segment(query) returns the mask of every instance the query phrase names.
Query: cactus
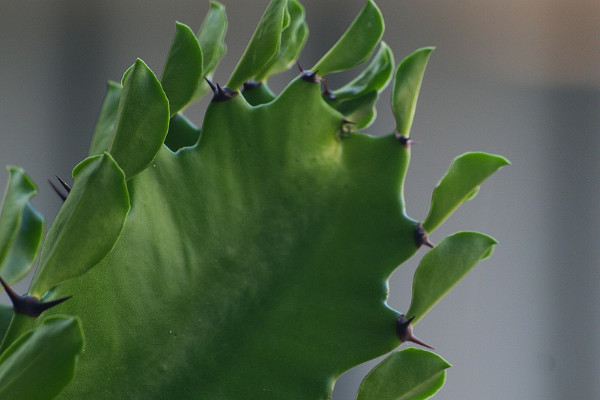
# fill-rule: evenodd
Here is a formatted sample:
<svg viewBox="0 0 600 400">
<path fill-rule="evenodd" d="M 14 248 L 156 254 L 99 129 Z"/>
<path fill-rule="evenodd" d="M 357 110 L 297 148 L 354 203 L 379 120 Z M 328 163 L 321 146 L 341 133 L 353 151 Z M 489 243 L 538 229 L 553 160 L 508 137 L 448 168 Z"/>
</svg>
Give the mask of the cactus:
<svg viewBox="0 0 600 400">
<path fill-rule="evenodd" d="M 330 399 L 336 379 L 349 368 L 387 353 L 392 353 L 363 379 L 357 399 L 421 399 L 432 395 L 443 384 L 448 363 L 430 351 L 417 349 L 394 350 L 405 340 L 425 345 L 413 335 L 413 325 L 479 261 L 491 255 L 495 240 L 477 232 L 457 232 L 434 245 L 427 237 L 461 204 L 471 198 L 485 179 L 508 162 L 502 156 L 469 152 L 456 158 L 433 192 L 430 214 L 420 223 L 406 215 L 402 188 L 411 150 L 410 131 L 421 82 L 432 48 L 417 49 L 396 67 L 390 48 L 381 39 L 384 27 L 380 10 L 369 0 L 340 40 L 310 69 L 304 69 L 277 95 L 268 86 L 269 77 L 294 65 L 308 34 L 302 6 L 295 0 L 272 0 L 226 86 L 211 81 L 212 72 L 227 49 L 223 41 L 227 25 L 223 6 L 214 1 L 198 33 L 179 22 L 160 79 L 139 59 L 124 73 L 121 83 L 110 82 L 94 132 L 89 156 L 73 169 L 73 186 L 62 180 L 54 186 L 65 202 L 46 235 L 28 295 L 18 296 L 10 287 L 33 267 L 42 239 L 43 220 L 29 202 L 37 189 L 22 170 L 12 167 L 0 215 L 0 277 L 14 307 L 0 307 L 0 398 L 42 399 L 61 398 L 127 399 L 140 398 L 214 399 Z M 386 305 L 388 276 L 424 244 L 430 246 L 415 272 L 411 305 L 403 314 Z M 361 132 L 372 123 L 379 94 L 392 81 L 391 106 L 397 125 L 391 134 L 376 137 Z M 372 60 L 350 83 L 333 90 L 326 85 L 323 76 L 363 64 Z M 183 115 L 186 106 L 213 90 L 200 129 Z"/>
</svg>

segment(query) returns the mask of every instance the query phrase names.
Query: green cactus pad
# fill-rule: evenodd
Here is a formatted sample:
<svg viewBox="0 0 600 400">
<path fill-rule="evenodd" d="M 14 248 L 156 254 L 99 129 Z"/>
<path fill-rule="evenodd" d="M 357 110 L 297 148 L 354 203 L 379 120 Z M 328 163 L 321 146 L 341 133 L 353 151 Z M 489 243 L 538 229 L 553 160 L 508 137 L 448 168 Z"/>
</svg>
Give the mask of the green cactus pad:
<svg viewBox="0 0 600 400">
<path fill-rule="evenodd" d="M 73 296 L 36 318 L 14 313 L 0 349 L 0 373 L 14 373 L 7 361 L 28 336 L 37 337 L 61 318 L 85 329 L 86 349 L 78 356 L 82 336 L 74 334 L 67 340 L 49 335 L 48 347 L 63 340 L 64 365 L 43 378 L 61 376 L 41 399 L 50 399 L 66 385 L 79 356 L 75 378 L 58 397 L 65 399 L 329 399 L 336 379 L 349 368 L 393 350 L 400 344 L 396 323 L 401 314 L 387 306 L 387 279 L 397 267 L 415 253 L 425 238 L 422 226 L 405 214 L 403 187 L 410 156 L 408 136 L 423 73 L 431 48 L 420 50 L 401 62 L 394 75 L 392 109 L 397 122 L 396 132 L 376 137 L 354 131 L 369 125 L 376 114 L 375 103 L 393 74 L 394 58 L 384 43 L 361 75 L 333 93 L 340 97 L 333 100 L 323 93 L 320 75 L 351 68 L 367 60 L 383 35 L 383 20 L 375 3 L 370 0 L 340 40 L 318 62 L 319 75 L 305 71 L 277 95 L 264 82 L 238 96 L 236 91 L 249 79 L 263 80 L 290 65 L 303 45 L 307 32 L 303 9 L 296 0 L 272 0 L 229 81 L 230 89 L 211 84 L 217 94 L 206 110 L 200 130 L 180 112 L 207 89 L 197 69 L 209 74 L 226 50 L 222 41 L 227 25 L 223 7 L 214 1 L 198 35 L 179 23 L 161 82 L 141 59 L 125 72 L 121 84 L 110 83 L 95 131 L 90 157 L 74 168 L 74 187 L 46 237 L 39 266 L 29 293 L 46 301 Z M 410 351 L 395 354 L 376 369 L 361 389 L 361 398 L 403 398 L 404 393 L 431 393 L 441 385 L 446 364 L 430 352 Z M 482 243 L 442 241 L 420 268 L 412 308 L 424 314 L 474 263 L 488 255 L 494 240 L 481 234 Z M 443 180 L 431 205 L 436 214 L 426 221 L 434 228 L 501 164 L 481 176 L 461 172 Z M 385 388 L 381 384 L 398 367 L 424 366 L 416 378 Z M 52 352 L 44 348 L 38 361 L 25 351 L 14 365 L 30 362 L 36 372 L 52 366 Z M 440 255 L 453 261 L 455 273 L 440 279 Z M 469 168 L 479 170 L 492 156 L 476 153 Z M 11 310 L 1 309 L 0 329 L 6 326 Z"/>
</svg>

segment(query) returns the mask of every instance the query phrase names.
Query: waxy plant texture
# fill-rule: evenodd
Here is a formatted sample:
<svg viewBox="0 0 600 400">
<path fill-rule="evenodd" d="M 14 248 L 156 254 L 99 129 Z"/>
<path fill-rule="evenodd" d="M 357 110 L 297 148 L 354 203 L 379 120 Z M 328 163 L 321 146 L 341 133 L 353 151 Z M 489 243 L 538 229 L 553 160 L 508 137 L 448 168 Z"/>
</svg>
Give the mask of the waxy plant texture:
<svg viewBox="0 0 600 400">
<path fill-rule="evenodd" d="M 458 232 L 433 245 L 427 237 L 462 203 L 473 197 L 485 179 L 508 162 L 503 157 L 482 153 L 467 153 L 456 158 L 433 192 L 430 211 L 422 223 L 406 216 L 402 188 L 411 153 L 410 131 L 421 82 L 432 48 L 417 49 L 396 66 L 391 50 L 381 39 L 385 25 L 378 7 L 369 0 L 343 36 L 314 66 L 304 67 L 279 95 L 268 89 L 268 77 L 294 66 L 308 34 L 303 7 L 295 0 L 272 0 L 227 83 L 212 82 L 212 72 L 227 49 L 223 41 L 227 26 L 224 7 L 214 1 L 198 32 L 179 22 L 160 78 L 139 58 L 125 73 L 121 83 L 110 82 L 92 138 L 89 156 L 73 169 L 73 178 L 51 182 L 65 202 L 42 241 L 43 219 L 29 203 L 37 189 L 21 168 L 12 167 L 0 214 L 0 277 L 13 307 L 0 307 L 0 399 L 328 399 L 338 376 L 355 365 L 391 352 L 361 383 L 357 399 L 423 399 L 440 389 L 449 364 L 429 350 L 411 348 L 394 351 L 404 340 L 426 345 L 413 336 L 413 325 L 478 262 L 491 254 L 495 240 L 477 232 Z M 423 244 L 431 247 L 415 271 L 411 304 L 403 314 L 387 306 L 387 279 Z M 361 132 L 372 123 L 379 94 L 391 82 L 391 107 L 397 126 L 389 134 L 373 136 Z M 182 115 L 186 107 L 206 94 L 213 96 L 199 128 Z M 368 63 L 353 80 L 338 88 L 327 87 L 324 76 Z M 28 293 L 22 297 L 9 287 L 24 277 L 40 258 Z"/>
</svg>

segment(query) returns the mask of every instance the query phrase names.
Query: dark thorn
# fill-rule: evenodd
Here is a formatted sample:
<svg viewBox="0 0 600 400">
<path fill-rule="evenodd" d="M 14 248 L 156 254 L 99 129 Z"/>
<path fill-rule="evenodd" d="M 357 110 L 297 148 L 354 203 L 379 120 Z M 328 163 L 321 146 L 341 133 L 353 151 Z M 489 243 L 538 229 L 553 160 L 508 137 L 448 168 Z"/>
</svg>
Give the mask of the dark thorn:
<svg viewBox="0 0 600 400">
<path fill-rule="evenodd" d="M 56 175 L 55 176 L 59 182 L 60 182 L 63 187 L 67 192 L 68 193 L 70 193 L 71 189 L 71 185 L 70 187 L 63 179 Z"/>
<path fill-rule="evenodd" d="M 415 144 L 417 144 L 417 142 L 405 136 L 400 134 L 397 132 L 395 132 L 395 136 L 398 141 L 405 147 L 410 147 L 410 145 Z"/>
<path fill-rule="evenodd" d="M 52 188 L 53 188 L 57 195 L 61 198 L 63 202 L 66 201 L 67 195 L 66 195 L 60 191 L 58 187 L 49 179 L 48 178 L 48 182 Z"/>
<path fill-rule="evenodd" d="M 243 84 L 243 90 L 244 92 L 261 86 L 262 84 L 262 82 L 255 81 L 251 80 L 247 81 Z"/>
<path fill-rule="evenodd" d="M 342 123 L 345 124 L 349 124 L 356 125 L 356 122 L 348 120 L 349 119 L 343 118 Z"/>
<path fill-rule="evenodd" d="M 70 296 L 56 300 L 45 302 L 41 302 L 36 296 L 19 296 L 0 276 L 0 281 L 13 305 L 13 309 L 15 313 L 24 314 L 31 317 L 38 317 L 43 312 L 71 298 Z"/>
<path fill-rule="evenodd" d="M 401 342 L 409 341 L 431 349 L 435 349 L 433 347 L 428 345 L 419 339 L 414 336 L 413 331 L 412 321 L 414 320 L 414 316 L 408 319 L 402 314 L 397 320 L 396 324 L 396 328 L 397 334 Z"/>
<path fill-rule="evenodd" d="M 332 101 L 337 99 L 336 98 L 332 91 L 328 88 L 328 86 L 327 82 L 325 78 L 321 78 L 321 80 L 323 84 L 323 95 L 327 97 L 327 98 Z"/>
<path fill-rule="evenodd" d="M 300 76 L 304 81 L 311 83 L 319 83 L 321 80 L 317 75 L 318 70 L 314 72 L 306 70 L 304 70 L 297 61 L 297 65 L 301 73 Z"/>
<path fill-rule="evenodd" d="M 54 190 L 64 202 L 66 199 L 71 190 L 71 186 L 66 183 L 63 179 L 56 175 L 55 176 L 62 186 L 66 191 L 65 195 L 49 178 L 48 181 L 49 183 Z"/>
<path fill-rule="evenodd" d="M 423 245 L 425 245 L 431 248 L 435 246 L 428 238 L 427 232 L 424 229 L 421 224 L 420 222 L 416 227 L 415 230 L 415 241 L 417 248 L 419 248 Z"/>
<path fill-rule="evenodd" d="M 215 85 L 213 82 L 211 82 L 206 76 L 205 79 L 211 88 L 213 92 L 213 97 L 211 101 L 214 102 L 219 102 L 229 100 L 237 96 L 238 92 L 230 89 L 226 87 L 222 87 L 218 84 Z"/>
<path fill-rule="evenodd" d="M 208 84 L 213 92 L 213 94 L 216 94 L 217 92 L 217 88 L 213 82 L 211 81 L 206 77 L 205 78 L 205 79 Z"/>
</svg>

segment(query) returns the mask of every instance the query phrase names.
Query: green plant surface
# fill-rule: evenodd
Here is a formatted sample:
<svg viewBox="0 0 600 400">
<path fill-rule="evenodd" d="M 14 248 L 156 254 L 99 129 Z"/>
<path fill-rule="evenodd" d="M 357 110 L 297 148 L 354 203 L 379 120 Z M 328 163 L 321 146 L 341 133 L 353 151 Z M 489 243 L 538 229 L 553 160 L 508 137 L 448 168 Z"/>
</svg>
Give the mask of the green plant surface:
<svg viewBox="0 0 600 400">
<path fill-rule="evenodd" d="M 15 399 L 42 400 L 54 398 L 73 377 L 78 356 L 83 347 L 83 334 L 80 322 L 77 318 L 65 316 L 52 316 L 45 319 L 35 330 L 29 331 L 20 336 L 14 343 L 0 355 L 0 399 Z"/>
<path fill-rule="evenodd" d="M 175 89 L 168 91 L 140 59 L 124 73 L 121 86 L 110 84 L 92 140 L 91 156 L 75 167 L 73 188 L 47 235 L 29 294 L 44 302 L 74 296 L 37 318 L 15 313 L 1 345 L 0 370 L 12 368 L 7 360 L 32 332 L 38 332 L 55 315 L 72 315 L 81 321 L 87 340 L 75 377 L 58 398 L 129 399 L 143 398 L 210 399 L 328 399 L 337 378 L 349 368 L 394 350 L 400 343 L 396 323 L 401 314 L 387 306 L 387 280 L 394 270 L 417 251 L 423 239 L 421 225 L 406 215 L 403 192 L 411 145 L 398 135 L 408 136 L 428 52 L 422 49 L 401 62 L 394 75 L 392 109 L 401 130 L 377 137 L 349 129 L 347 116 L 356 117 L 359 126 L 367 126 L 375 115 L 375 102 L 391 77 L 395 62 L 388 47 L 382 44 L 367 69 L 340 89 L 339 111 L 323 93 L 319 76 L 304 72 L 277 95 L 263 84 L 253 97 L 229 91 L 240 88 L 245 81 L 287 66 L 290 62 L 273 63 L 273 56 L 290 57 L 304 41 L 304 14 L 295 1 L 272 0 L 225 90 L 215 85 L 215 97 L 206 110 L 200 130 L 175 109 L 194 100 L 202 90 L 188 63 L 198 64 L 198 51 L 187 27 L 179 26 L 164 70 L 184 72 L 167 74 Z M 426 312 L 475 262 L 490 254 L 491 238 L 486 253 L 470 241 L 455 243 L 453 238 L 471 235 L 459 234 L 442 241 L 421 264 L 413 311 Z M 351 68 L 367 60 L 381 38 L 384 23 L 374 2 L 370 1 L 338 43 L 318 63 L 325 73 Z M 222 40 L 227 22 L 221 5 L 214 3 L 197 36 L 205 75 L 226 50 Z M 362 397 L 400 398 L 408 392 L 397 385 L 377 387 L 397 361 L 385 361 L 367 381 Z M 451 191 L 440 190 L 432 202 L 432 209 L 442 208 L 444 218 L 465 200 Z M 472 193 L 491 172 L 474 180 L 464 173 L 442 180 L 439 187 L 454 186 Z M 414 357 L 416 366 L 448 368 L 434 363 L 432 353 L 408 351 L 391 357 Z M 413 378 L 413 394 L 428 391 L 444 379 L 438 375 L 427 384 Z M 71 365 L 56 367 L 61 389 L 73 375 Z M 483 169 L 492 156 L 477 153 L 469 167 L 474 170 Z M 440 273 L 439 255 L 447 255 L 455 275 Z M 62 339 L 49 337 L 48 347 Z M 72 350 L 66 360 L 78 360 Z M 402 367 L 412 372 L 412 361 Z M 211 45 L 209 32 L 216 33 Z"/>
<path fill-rule="evenodd" d="M 413 348 L 409 348 L 401 351 L 394 352 L 374 368 L 364 379 L 359 388 L 357 400 L 422 400 L 432 397 L 441 387 L 445 380 L 445 370 L 451 366 L 442 358 L 428 351 Z"/>
<path fill-rule="evenodd" d="M 143 61 L 138 59 L 134 64 L 125 74 L 123 80 L 123 88 L 119 104 L 111 142 L 108 150 L 123 170 L 127 178 L 130 179 L 150 164 L 163 144 L 168 131 L 169 121 L 169 103 L 160 83 L 152 72 Z"/>
<path fill-rule="evenodd" d="M 178 22 L 176 25 L 176 32 L 174 37 L 166 60 L 161 78 L 161 85 L 169 101 L 169 108 L 171 117 L 185 107 L 193 98 L 200 82 L 203 78 L 203 55 L 198 41 L 193 31 L 186 25 Z"/>
<path fill-rule="evenodd" d="M 464 154 L 456 158 L 452 163 L 448 171 L 435 188 L 432 197 L 430 210 L 427 216 L 423 222 L 424 229 L 428 232 L 432 232 L 457 208 L 462 204 L 475 196 L 481 183 L 499 169 L 510 162 L 503 157 L 484 153 L 475 152 Z"/>
<path fill-rule="evenodd" d="M 310 70 L 318 71 L 321 76 L 336 72 L 343 71 L 359 65 L 368 59 L 374 49 L 380 41 L 384 31 L 384 24 L 381 12 L 377 6 L 372 0 L 368 0 L 365 6 L 344 34 L 332 47 Z"/>
<path fill-rule="evenodd" d="M 37 188 L 21 168 L 13 167 L 8 167 L 9 179 L 0 210 L 0 274 L 7 282 L 12 283 L 16 282 L 25 276 L 33 266 L 42 238 L 44 218 L 31 206 L 30 200 L 37 192 Z"/>
<path fill-rule="evenodd" d="M 109 154 L 90 157 L 79 164 L 73 171 L 74 181 L 73 187 L 49 231 L 41 253 L 39 266 L 30 288 L 30 294 L 39 298 L 55 286 L 67 280 L 75 278 L 85 273 L 107 255 L 114 246 L 123 227 L 129 208 L 129 198 L 123 172 Z"/>
<path fill-rule="evenodd" d="M 378 50 L 367 68 L 364 69 L 358 76 L 342 87 L 333 91 L 334 97 L 338 100 L 344 100 L 358 97 L 372 91 L 381 91 L 386 88 L 392 76 L 394 68 L 394 58 L 392 50 L 386 43 L 382 41 Z"/>
<path fill-rule="evenodd" d="M 245 51 L 233 72 L 227 84 L 230 89 L 237 90 L 247 81 L 253 78 L 265 68 L 278 53 L 281 45 L 282 35 L 282 31 L 288 26 L 290 18 L 286 0 L 272 0 L 262 17 Z"/>
<path fill-rule="evenodd" d="M 413 290 L 410 306 L 406 314 L 409 318 L 414 317 L 414 325 L 480 261 L 490 256 L 497 242 L 489 236 L 475 232 L 459 232 L 445 238 L 423 257 L 416 270 L 413 279 Z"/>
<path fill-rule="evenodd" d="M 108 150 L 112 137 L 122 91 L 122 87 L 121 84 L 110 80 L 107 85 L 107 91 L 100 110 L 99 116 L 94 129 L 92 141 L 88 155 L 90 156 L 99 155 Z"/>
<path fill-rule="evenodd" d="M 0 337 L 4 337 L 7 330 L 10 324 L 13 314 L 13 310 L 12 306 L 4 305 L 5 304 L 0 304 Z"/>
<path fill-rule="evenodd" d="M 397 123 L 396 132 L 400 135 L 406 137 L 410 137 L 410 131 L 413 121 L 416 108 L 417 100 L 425 70 L 429 57 L 434 49 L 433 47 L 427 47 L 415 51 L 401 62 L 395 73 L 392 97 L 392 109 Z"/>
<path fill-rule="evenodd" d="M 193 124 L 190 120 L 186 118 L 183 114 L 179 113 L 172 117 L 169 122 L 169 129 L 164 144 L 173 151 L 176 151 L 183 147 L 191 146 L 196 143 L 200 135 L 200 129 Z"/>
<path fill-rule="evenodd" d="M 211 1 L 209 9 L 201 26 L 196 35 L 199 44 L 202 52 L 203 70 L 204 75 L 210 77 L 221 59 L 225 54 L 227 50 L 227 46 L 224 42 L 224 38 L 227 30 L 228 24 L 224 6 L 216 1 Z M 202 80 L 200 80 L 193 97 L 192 102 L 203 96 L 209 88 L 207 84 Z"/>
<path fill-rule="evenodd" d="M 408 149 L 397 142 L 393 134 L 379 139 L 361 135 L 338 140 L 343 118 L 322 102 L 319 85 L 297 79 L 272 104 L 251 109 L 240 96 L 226 102 L 211 103 L 206 113 L 200 144 L 174 154 L 163 147 L 151 166 L 128 182 L 133 205 L 118 243 L 104 261 L 77 280 L 58 286 L 55 296 L 72 295 L 78 298 L 56 308 L 81 318 L 90 341 L 82 357 L 77 379 L 67 389 L 68 397 L 135 398 L 148 393 L 185 399 L 202 392 L 207 398 L 325 398 L 330 394 L 334 378 L 350 367 L 395 348 L 399 343 L 394 330 L 397 313 L 385 306 L 385 280 L 396 266 L 417 250 L 413 237 L 416 222 L 406 217 L 398 195 L 406 167 Z M 90 382 L 112 381 L 101 390 Z M 132 376 L 125 372 L 133 367 L 145 373 Z M 162 350 L 148 353 L 147 348 Z"/>
<path fill-rule="evenodd" d="M 287 6 L 287 11 L 289 14 L 290 22 L 281 32 L 281 38 L 278 52 L 263 69 L 254 76 L 253 79 L 260 82 L 264 82 L 271 76 L 286 70 L 294 63 L 302 49 L 308 35 L 308 28 L 305 19 L 305 14 L 304 9 L 298 1 L 294 0 L 289 0 Z"/>
</svg>

